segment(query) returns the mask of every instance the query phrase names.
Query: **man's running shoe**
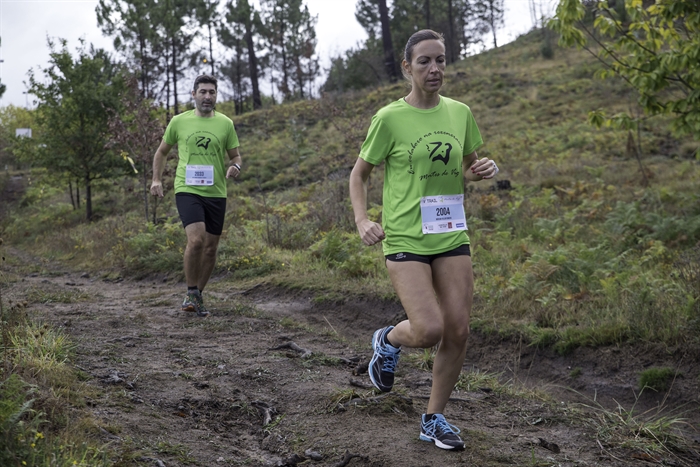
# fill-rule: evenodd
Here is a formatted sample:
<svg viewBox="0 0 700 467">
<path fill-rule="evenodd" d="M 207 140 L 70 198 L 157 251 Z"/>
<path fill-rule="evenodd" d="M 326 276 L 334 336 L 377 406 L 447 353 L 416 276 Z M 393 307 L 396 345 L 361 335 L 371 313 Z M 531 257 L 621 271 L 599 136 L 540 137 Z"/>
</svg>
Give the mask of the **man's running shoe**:
<svg viewBox="0 0 700 467">
<path fill-rule="evenodd" d="M 209 311 L 205 308 L 201 294 L 187 293 L 182 305 L 182 310 L 189 312 L 196 312 L 198 316 L 204 317 L 209 315 Z"/>
<path fill-rule="evenodd" d="M 182 311 L 190 312 L 194 312 L 196 311 L 196 307 L 194 299 L 194 294 L 188 293 L 187 293 L 182 304 Z"/>
<path fill-rule="evenodd" d="M 386 340 L 386 335 L 393 329 L 393 325 L 378 330 L 373 334 L 372 345 L 374 352 L 373 356 L 369 364 L 368 371 L 371 381 L 376 388 L 383 392 L 390 392 L 393 386 L 395 369 L 399 359 L 400 353 L 400 348 L 393 347 Z"/>
<path fill-rule="evenodd" d="M 437 447 L 448 450 L 455 449 L 464 449 L 464 442 L 457 434 L 461 432 L 457 427 L 448 423 L 442 414 L 434 414 L 428 418 L 424 413 L 421 418 L 421 426 L 420 439 L 424 441 L 433 441 Z"/>
</svg>

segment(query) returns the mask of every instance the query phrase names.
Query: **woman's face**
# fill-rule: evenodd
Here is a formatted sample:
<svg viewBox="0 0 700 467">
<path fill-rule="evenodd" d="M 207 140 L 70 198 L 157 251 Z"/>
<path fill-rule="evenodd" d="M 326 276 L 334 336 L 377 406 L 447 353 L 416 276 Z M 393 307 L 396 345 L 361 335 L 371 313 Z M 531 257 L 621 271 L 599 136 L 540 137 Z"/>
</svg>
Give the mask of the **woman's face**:
<svg viewBox="0 0 700 467">
<path fill-rule="evenodd" d="M 411 76 L 412 86 L 426 93 L 434 93 L 440 90 L 443 83 L 444 73 L 446 61 L 444 44 L 438 40 L 424 40 L 415 45 L 412 52 L 412 57 L 410 65 L 404 60 L 402 64 L 406 73 Z"/>
</svg>

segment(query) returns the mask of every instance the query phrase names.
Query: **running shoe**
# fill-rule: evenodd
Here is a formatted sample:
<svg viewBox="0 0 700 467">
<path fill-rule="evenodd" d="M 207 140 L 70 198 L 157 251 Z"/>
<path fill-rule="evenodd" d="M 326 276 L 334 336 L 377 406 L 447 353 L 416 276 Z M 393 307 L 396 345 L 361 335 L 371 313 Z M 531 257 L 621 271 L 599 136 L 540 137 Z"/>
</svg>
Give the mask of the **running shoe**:
<svg viewBox="0 0 700 467">
<path fill-rule="evenodd" d="M 208 316 L 209 312 L 204 305 L 202 295 L 188 292 L 182 304 L 182 310 L 189 312 L 196 312 L 198 316 Z"/>
<path fill-rule="evenodd" d="M 194 294 L 188 293 L 187 293 L 182 304 L 182 311 L 190 312 L 194 312 L 196 311 L 196 307 L 194 299 Z"/>
<path fill-rule="evenodd" d="M 421 416 L 421 426 L 420 439 L 424 441 L 429 441 L 434 442 L 437 447 L 448 450 L 455 449 L 464 449 L 464 442 L 457 434 L 461 432 L 457 427 L 448 423 L 442 414 L 433 414 L 430 418 L 426 418 L 426 413 Z"/>
<path fill-rule="evenodd" d="M 369 364 L 368 371 L 371 381 L 376 388 L 383 392 L 390 392 L 393 386 L 395 369 L 399 359 L 400 353 L 400 349 L 392 346 L 386 342 L 386 335 L 393 329 L 393 325 L 378 330 L 373 334 L 372 345 L 374 352 L 373 356 Z"/>
</svg>

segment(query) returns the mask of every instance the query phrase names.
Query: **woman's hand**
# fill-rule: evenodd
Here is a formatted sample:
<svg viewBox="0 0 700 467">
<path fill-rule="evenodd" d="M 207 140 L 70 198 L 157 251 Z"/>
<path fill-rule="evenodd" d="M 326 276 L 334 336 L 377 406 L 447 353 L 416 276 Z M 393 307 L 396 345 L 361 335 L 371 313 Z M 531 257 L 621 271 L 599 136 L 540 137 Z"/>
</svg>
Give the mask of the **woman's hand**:
<svg viewBox="0 0 700 467">
<path fill-rule="evenodd" d="M 358 231 L 360 236 L 362 240 L 365 245 L 370 246 L 375 244 L 381 241 L 385 238 L 385 233 L 382 228 L 380 224 L 373 222 L 368 219 L 365 219 L 357 224 Z"/>
<path fill-rule="evenodd" d="M 481 158 L 483 159 L 478 159 L 471 165 L 470 169 L 472 173 L 479 176 L 483 179 L 490 179 L 494 177 L 499 171 L 497 164 L 493 160 L 486 158 Z"/>
</svg>

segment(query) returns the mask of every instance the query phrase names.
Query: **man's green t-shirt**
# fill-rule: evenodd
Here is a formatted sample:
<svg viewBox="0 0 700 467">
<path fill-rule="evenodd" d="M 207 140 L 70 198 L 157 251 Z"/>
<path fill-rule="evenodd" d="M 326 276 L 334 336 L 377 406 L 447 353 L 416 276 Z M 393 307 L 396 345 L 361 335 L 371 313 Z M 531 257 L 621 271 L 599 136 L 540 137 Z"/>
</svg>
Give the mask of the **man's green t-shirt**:
<svg viewBox="0 0 700 467">
<path fill-rule="evenodd" d="M 165 132 L 163 139 L 168 145 L 177 145 L 179 158 L 174 185 L 175 193 L 193 193 L 204 197 L 221 198 L 227 198 L 226 175 L 228 155 L 227 151 L 239 146 L 239 142 L 232 120 L 217 111 L 212 117 L 200 117 L 195 114 L 195 110 L 190 110 L 182 113 L 172 118 Z M 199 180 L 193 179 L 194 170 L 193 166 L 198 166 L 206 176 Z M 188 175 L 187 169 L 189 165 L 192 172 Z"/>
<path fill-rule="evenodd" d="M 367 137 L 361 148 L 360 157 L 373 165 L 385 163 L 382 222 L 386 237 L 383 243 L 383 253 L 387 255 L 403 252 L 425 255 L 439 254 L 469 243 L 469 238 L 465 230 L 460 230 L 434 234 L 424 234 L 420 203 L 423 197 L 445 195 L 464 195 L 463 166 L 463 157 L 475 151 L 483 142 L 474 118 L 467 105 L 441 96 L 439 104 L 432 109 L 419 109 L 410 105 L 402 98 L 379 110 L 372 120 Z"/>
</svg>

